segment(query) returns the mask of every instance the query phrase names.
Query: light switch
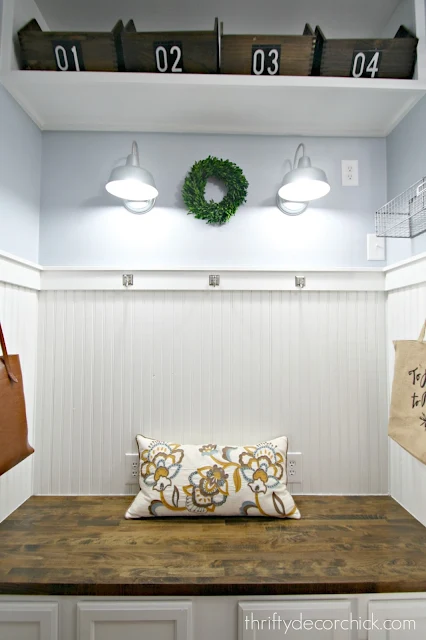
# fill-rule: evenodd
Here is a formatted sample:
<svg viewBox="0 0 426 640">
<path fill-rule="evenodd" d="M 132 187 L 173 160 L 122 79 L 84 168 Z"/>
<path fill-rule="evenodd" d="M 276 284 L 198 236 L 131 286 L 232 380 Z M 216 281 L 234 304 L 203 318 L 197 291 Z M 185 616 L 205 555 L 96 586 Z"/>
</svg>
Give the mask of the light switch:
<svg viewBox="0 0 426 640">
<path fill-rule="evenodd" d="M 367 234 L 367 260 L 372 261 L 378 261 L 376 260 L 385 261 L 385 237 L 378 237 L 374 234 Z"/>
</svg>

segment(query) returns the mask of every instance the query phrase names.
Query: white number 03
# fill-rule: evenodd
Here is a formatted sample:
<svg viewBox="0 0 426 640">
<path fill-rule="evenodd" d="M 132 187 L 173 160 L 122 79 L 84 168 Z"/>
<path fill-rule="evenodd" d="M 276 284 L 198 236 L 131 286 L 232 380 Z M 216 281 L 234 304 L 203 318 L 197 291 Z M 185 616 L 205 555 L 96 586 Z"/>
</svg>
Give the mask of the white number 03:
<svg viewBox="0 0 426 640">
<path fill-rule="evenodd" d="M 366 61 L 366 56 L 364 52 L 359 52 L 354 58 L 352 72 L 352 76 L 356 78 L 361 77 L 364 73 L 364 69 L 373 79 L 379 71 L 379 65 L 380 53 L 378 50 L 372 57 L 366 68 L 365 69 Z"/>
<path fill-rule="evenodd" d="M 264 74 L 266 61 L 265 51 L 262 49 L 256 49 L 253 54 L 253 73 L 256 75 L 260 75 Z M 268 64 L 266 70 L 269 75 L 276 75 L 279 70 L 279 51 L 276 49 L 270 49 L 267 55 L 269 59 Z"/>
</svg>

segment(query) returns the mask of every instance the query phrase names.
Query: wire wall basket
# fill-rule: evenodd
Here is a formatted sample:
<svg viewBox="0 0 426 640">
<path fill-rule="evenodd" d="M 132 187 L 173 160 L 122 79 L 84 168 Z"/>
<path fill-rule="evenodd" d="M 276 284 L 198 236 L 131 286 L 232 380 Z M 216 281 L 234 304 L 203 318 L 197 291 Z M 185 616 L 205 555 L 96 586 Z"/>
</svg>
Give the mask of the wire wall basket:
<svg viewBox="0 0 426 640">
<path fill-rule="evenodd" d="M 426 177 L 418 181 L 408 189 L 390 201 L 378 210 L 377 209 L 375 219 L 376 225 L 376 236 L 381 237 L 404 238 L 413 238 L 426 231 Z"/>
</svg>

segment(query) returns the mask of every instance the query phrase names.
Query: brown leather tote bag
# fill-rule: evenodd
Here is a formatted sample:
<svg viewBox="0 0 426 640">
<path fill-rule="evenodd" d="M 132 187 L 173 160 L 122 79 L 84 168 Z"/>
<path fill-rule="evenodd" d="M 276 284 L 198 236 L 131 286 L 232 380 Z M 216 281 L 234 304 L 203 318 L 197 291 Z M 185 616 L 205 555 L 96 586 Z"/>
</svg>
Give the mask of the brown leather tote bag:
<svg viewBox="0 0 426 640">
<path fill-rule="evenodd" d="M 8 355 L 2 328 L 0 323 L 0 476 L 6 472 L 33 453 L 34 449 L 29 445 L 24 392 L 19 355 Z"/>
</svg>

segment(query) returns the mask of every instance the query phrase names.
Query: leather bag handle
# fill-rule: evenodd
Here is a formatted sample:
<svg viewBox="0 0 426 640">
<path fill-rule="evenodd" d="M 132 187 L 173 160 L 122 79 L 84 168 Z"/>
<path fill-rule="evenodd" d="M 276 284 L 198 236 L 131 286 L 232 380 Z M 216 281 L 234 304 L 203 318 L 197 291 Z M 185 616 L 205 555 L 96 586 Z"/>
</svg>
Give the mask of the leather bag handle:
<svg viewBox="0 0 426 640">
<path fill-rule="evenodd" d="M 19 381 L 16 377 L 12 372 L 9 358 L 2 328 L 1 323 L 0 324 L 0 345 L 1 351 L 3 355 L 0 359 L 4 364 L 9 378 L 11 382 L 17 383 Z"/>
</svg>

